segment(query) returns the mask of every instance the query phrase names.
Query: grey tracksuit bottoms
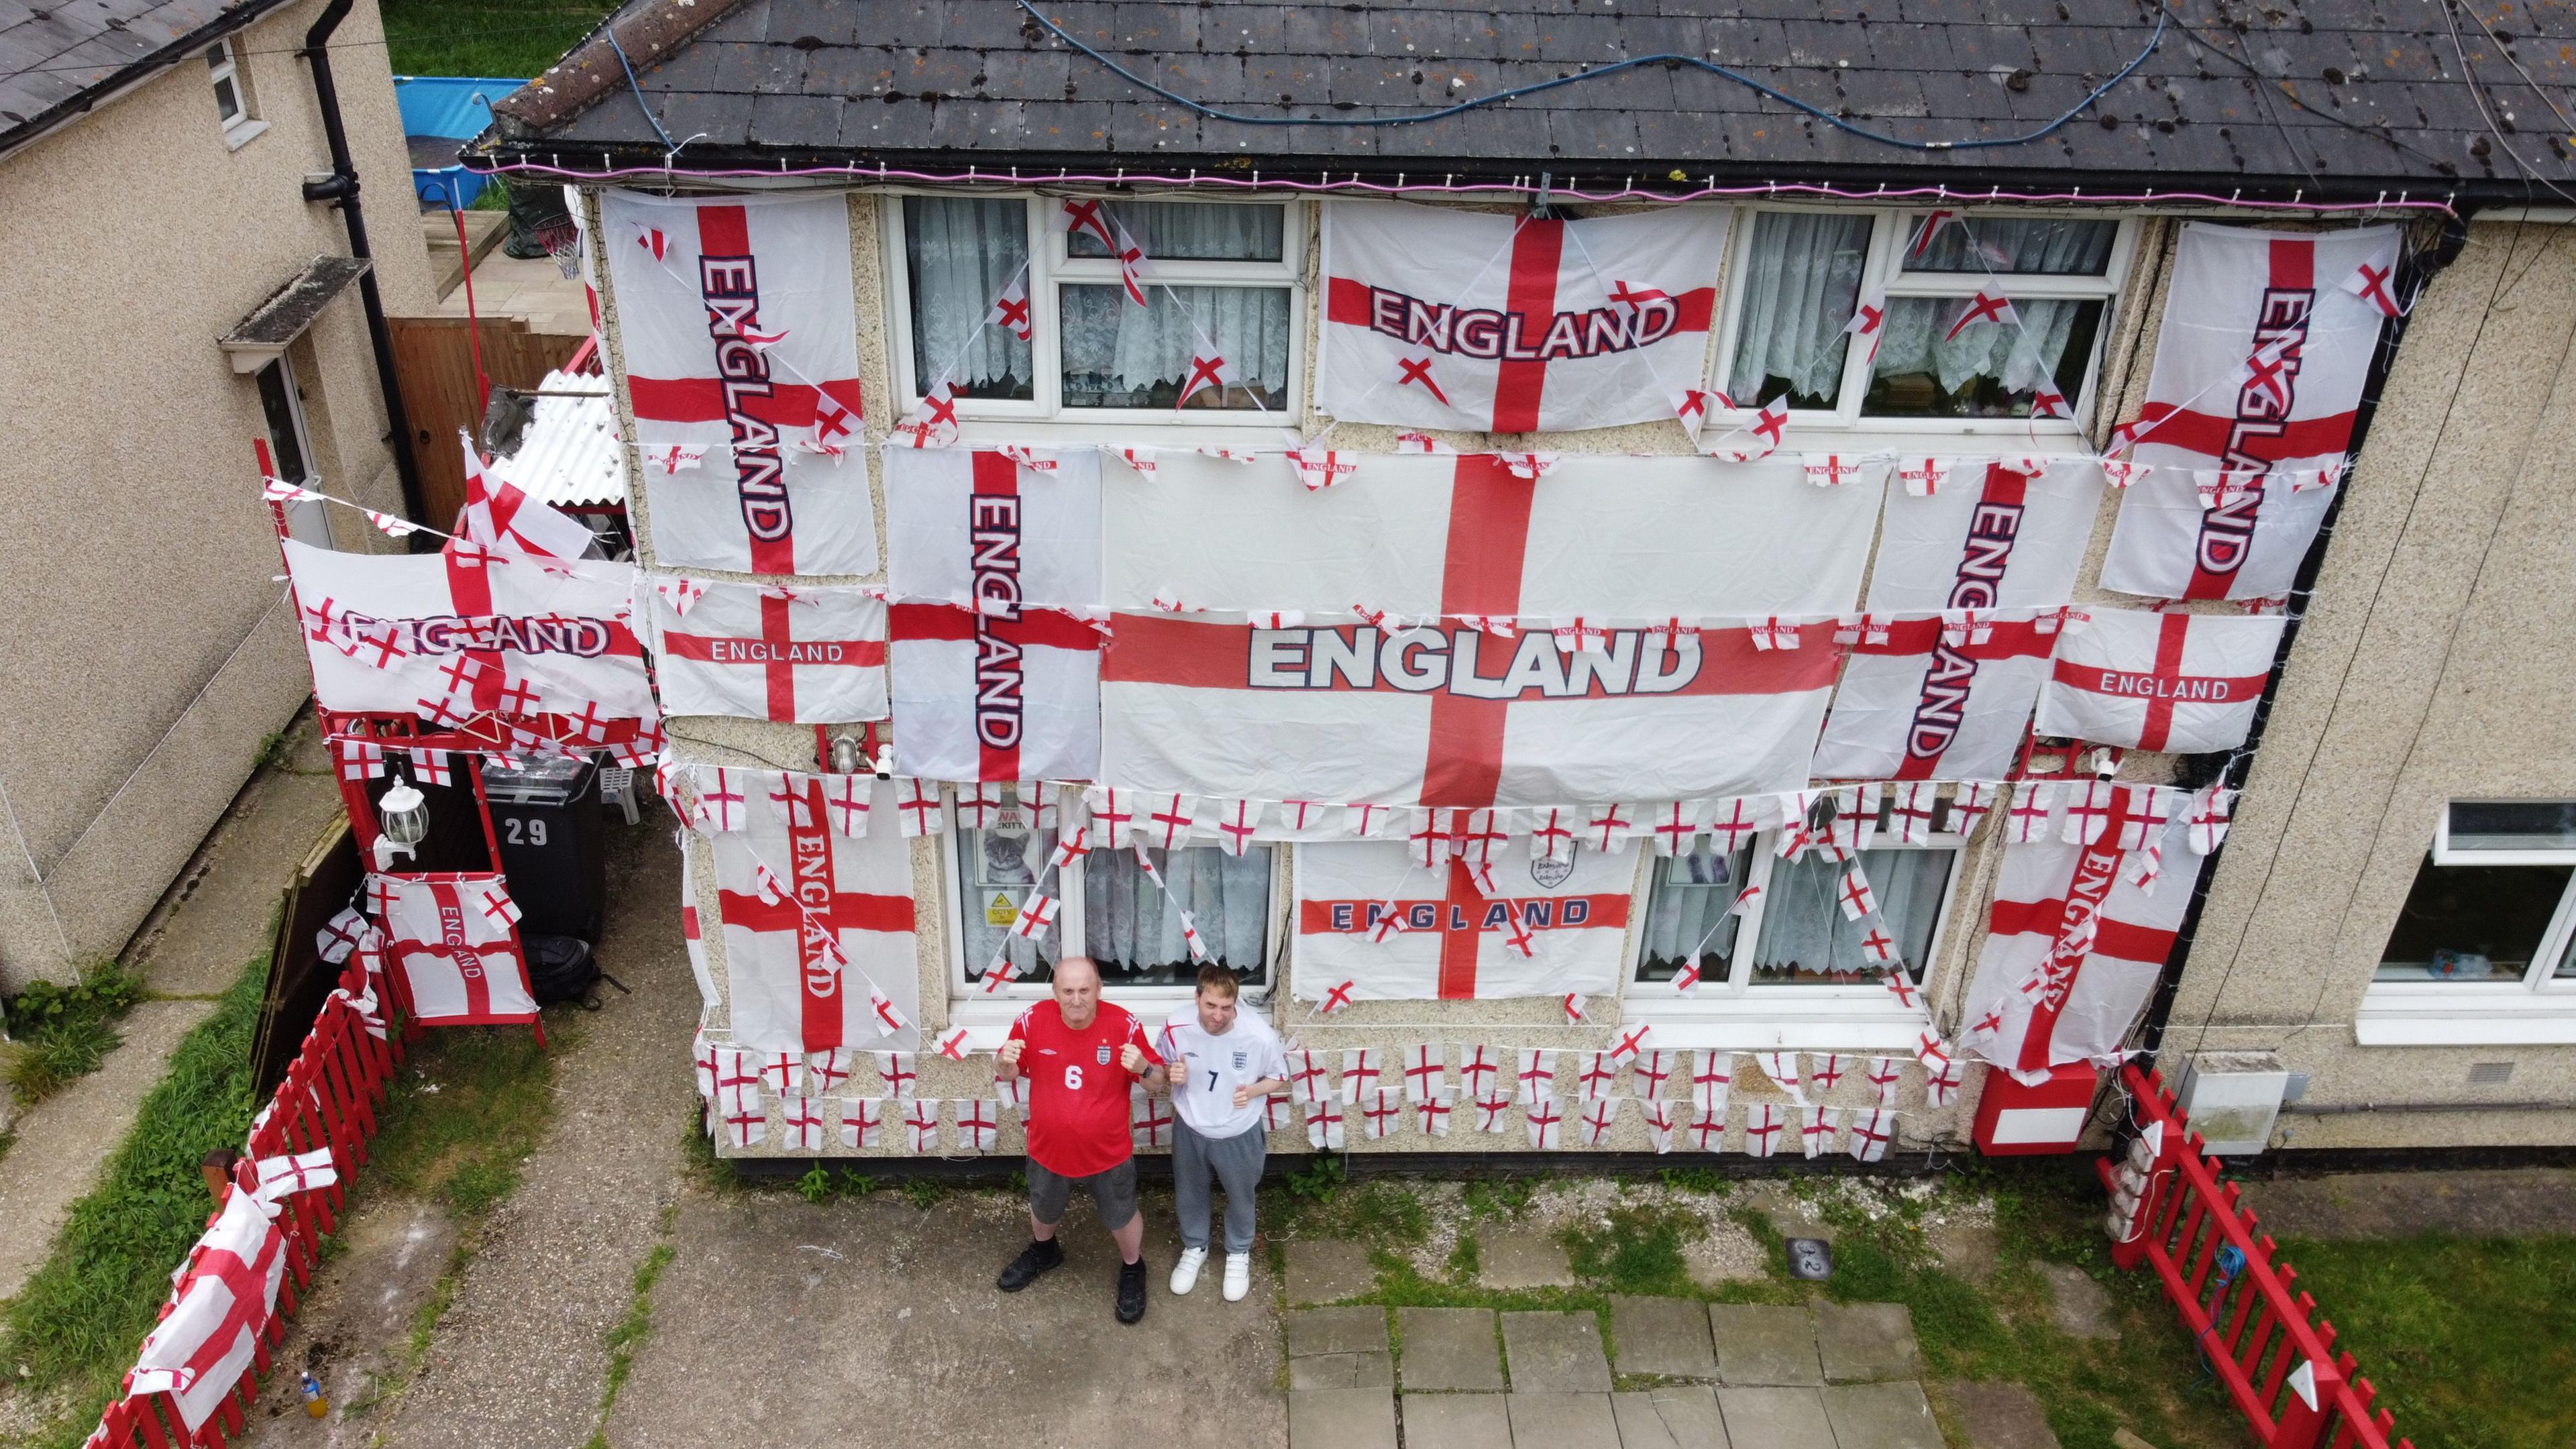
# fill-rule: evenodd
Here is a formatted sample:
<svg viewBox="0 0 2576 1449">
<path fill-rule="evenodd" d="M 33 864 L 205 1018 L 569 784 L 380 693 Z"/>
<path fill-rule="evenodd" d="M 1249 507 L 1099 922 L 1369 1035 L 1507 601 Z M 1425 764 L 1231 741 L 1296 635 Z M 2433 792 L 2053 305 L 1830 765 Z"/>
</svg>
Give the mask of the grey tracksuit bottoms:
<svg viewBox="0 0 2576 1449">
<path fill-rule="evenodd" d="M 1180 1234 L 1185 1247 L 1204 1249 L 1210 1245 L 1211 1176 L 1223 1186 L 1227 1198 L 1224 1219 L 1225 1251 L 1230 1254 L 1250 1252 L 1255 1235 L 1255 1192 L 1266 1162 L 1267 1134 L 1258 1123 L 1235 1136 L 1212 1139 L 1201 1136 L 1185 1122 L 1176 1121 L 1173 1157 Z"/>
</svg>

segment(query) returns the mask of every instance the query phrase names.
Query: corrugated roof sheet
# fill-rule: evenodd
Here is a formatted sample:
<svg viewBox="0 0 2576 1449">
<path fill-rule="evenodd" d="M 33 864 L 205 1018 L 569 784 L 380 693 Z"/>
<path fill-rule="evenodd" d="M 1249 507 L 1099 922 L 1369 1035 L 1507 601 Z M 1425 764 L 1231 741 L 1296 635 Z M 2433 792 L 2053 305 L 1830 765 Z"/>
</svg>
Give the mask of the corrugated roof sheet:
<svg viewBox="0 0 2576 1449">
<path fill-rule="evenodd" d="M 613 406 L 603 376 L 551 371 L 541 384 L 516 453 L 493 461 L 489 471 L 498 479 L 515 485 L 537 500 L 568 510 L 625 507 L 627 492 Z"/>
</svg>

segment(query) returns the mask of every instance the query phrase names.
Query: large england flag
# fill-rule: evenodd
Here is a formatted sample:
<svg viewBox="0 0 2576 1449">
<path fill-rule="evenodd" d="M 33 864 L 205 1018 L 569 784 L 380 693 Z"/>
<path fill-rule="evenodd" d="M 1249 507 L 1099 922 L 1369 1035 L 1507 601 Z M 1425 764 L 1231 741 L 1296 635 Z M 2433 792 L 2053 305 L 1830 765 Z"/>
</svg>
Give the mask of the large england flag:
<svg viewBox="0 0 2576 1449">
<path fill-rule="evenodd" d="M 1836 614 L 1854 607 L 1888 469 L 1876 466 L 1841 487 L 1815 487 L 1795 460 L 1736 465 L 1698 457 L 1563 456 L 1532 478 L 1501 454 L 1368 456 L 1345 482 L 1311 493 L 1284 460 L 1239 464 L 1191 454 L 1162 457 L 1152 475 L 1119 477 L 1105 492 L 1108 603 L 1117 608 L 1151 607 L 1158 598 L 1193 610 L 1378 610 L 1412 620 L 1434 614 L 1526 617 L 1540 627 L 1578 617 L 1626 622 Z"/>
<path fill-rule="evenodd" d="M 2047 672 L 2056 632 L 2056 611 L 2012 610 L 1972 622 L 1930 618 L 1898 619 L 1866 627 L 1851 651 L 1813 762 L 1815 776 L 1832 779 L 1995 780 L 2008 776 Z"/>
<path fill-rule="evenodd" d="M 782 722 L 839 723 L 886 718 L 886 603 L 871 590 L 845 587 L 784 587 L 727 581 L 695 581 L 704 589 L 684 616 L 670 597 L 658 589 L 650 592 L 659 676 L 665 710 L 670 714 L 733 716 Z"/>
<path fill-rule="evenodd" d="M 1924 496 L 1900 488 L 1886 489 L 1883 526 L 1868 588 L 1867 607 L 1871 612 L 2036 608 L 2069 602 L 2104 488 L 2100 465 L 2092 458 L 2056 458 L 2032 473 L 2000 461 L 1961 459 L 1951 463 L 1940 487 Z M 1899 473 L 1931 463 L 1937 469 L 1943 460 L 1903 459 Z"/>
<path fill-rule="evenodd" d="M 1706 345 L 1728 233 L 1728 208 L 1690 207 L 1573 221 L 1466 212 L 1398 202 L 1341 201 L 1325 207 L 1322 262 L 1328 280 L 1316 407 L 1338 420 L 1505 433 L 1583 429 L 1675 417 L 1685 395 L 1703 388 Z"/>
<path fill-rule="evenodd" d="M 919 976 L 909 851 L 893 824 L 894 787 L 876 780 L 867 818 L 885 823 L 853 838 L 840 827 L 820 777 L 785 772 L 736 772 L 748 780 L 745 828 L 709 835 L 716 874 L 732 1041 L 765 1052 L 871 1047 L 908 1051 L 918 1045 Z"/>
<path fill-rule="evenodd" d="M 797 447 L 836 448 L 859 443 L 861 408 L 847 205 L 844 194 L 772 197 L 666 198 L 613 189 L 603 197 L 601 237 L 617 312 L 621 359 L 641 447 L 731 445 L 747 460 Z"/>
<path fill-rule="evenodd" d="M 191 1250 L 175 1286 L 166 1314 L 145 1338 L 126 1391 L 130 1395 L 169 1393 L 187 1429 L 193 1434 L 212 1418 L 254 1361 L 263 1334 L 270 1321 L 287 1266 L 285 1237 L 253 1192 L 237 1188 L 228 1195 L 215 1220 Z"/>
<path fill-rule="evenodd" d="M 1388 630 L 1354 620 L 1281 628 L 1121 613 L 1101 668 L 1102 778 L 1126 786 L 1222 797 L 1478 807 L 1749 795 L 1803 788 L 1838 658 L 1825 629 L 1809 628 L 1801 648 L 1758 650 L 1748 627 L 1705 627 L 1690 635 L 1611 627 L 1570 654 L 1544 629 L 1501 638 L 1456 622 Z"/>
<path fill-rule="evenodd" d="M 770 575 L 855 576 L 873 573 L 878 565 L 875 516 L 864 449 L 854 447 L 837 456 L 795 451 L 762 455 L 718 446 L 692 464 L 672 468 L 647 457 L 644 466 L 645 519 L 653 563 L 662 568 L 707 569 Z"/>
<path fill-rule="evenodd" d="M 2140 885 L 2130 864 L 2134 853 L 2119 850 L 2134 792 L 2124 788 L 2113 793 L 2111 818 L 2095 845 L 2068 844 L 2054 828 L 2044 840 L 2007 846 L 1986 939 L 1967 997 L 1964 1041 L 1981 1058 L 2009 1070 L 2034 1071 L 2115 1052 L 2151 992 L 2171 950 L 2193 888 L 2190 871 L 2165 872 Z M 2188 822 L 2178 814 L 2152 840 L 2171 858 L 2197 859 L 2183 854 Z"/>
<path fill-rule="evenodd" d="M 2235 748 L 2245 740 L 2286 621 L 2285 616 L 2160 614 L 2095 607 L 2070 619 L 2061 633 L 2036 720 L 2038 732 L 2147 751 L 2204 752 Z"/>
<path fill-rule="evenodd" d="M 895 773 L 929 780 L 1007 782 L 1031 779 L 1085 781 L 1094 778 L 1099 758 L 1099 660 L 1105 637 L 1088 622 L 1058 610 L 1021 607 L 979 611 L 942 603 L 895 603 L 889 611 Z"/>
<path fill-rule="evenodd" d="M 367 885 L 367 902 L 388 940 L 385 956 L 403 984 L 410 1014 L 424 1023 L 450 1025 L 526 1022 L 538 1015 L 515 922 L 520 914 L 498 873 L 372 874 Z"/>
<path fill-rule="evenodd" d="M 634 569 L 631 564 L 457 548 L 431 555 L 346 554 L 285 539 L 282 546 L 300 610 L 317 699 L 324 709 L 353 713 L 418 715 L 449 726 L 483 713 L 517 717 L 550 714 L 597 721 L 657 717 L 641 648 L 627 621 Z"/>
<path fill-rule="evenodd" d="M 2342 463 L 2382 324 L 2397 308 L 2391 290 L 2401 231 L 2392 226 L 2319 233 L 2283 233 L 2194 221 L 2183 229 L 2146 403 L 2131 428 L 2140 431 L 2133 458 L 2149 468 L 2127 491 L 2100 579 L 2107 589 L 2159 598 L 2261 598 L 2286 593 L 2334 495 L 2332 486 L 2313 487 L 2315 471 Z M 2225 475 L 2267 475 L 2260 487 L 2201 489 Z M 2289 474 L 2310 473 L 2296 490 Z"/>
<path fill-rule="evenodd" d="M 907 449 L 888 444 L 883 454 L 890 557 L 889 587 L 898 599 L 1009 607 L 1097 608 L 1101 602 L 1102 481 L 1098 451 L 1087 447 L 1054 451 L 941 449 Z"/>
<path fill-rule="evenodd" d="M 1612 992 L 1619 984 L 1637 858 L 1577 849 L 1568 857 L 1533 860 L 1526 841 L 1515 841 L 1496 855 L 1494 895 L 1482 894 L 1465 863 L 1452 857 L 1431 868 L 1415 866 L 1402 842 L 1329 842 L 1297 847 L 1297 946 L 1292 996 L 1319 1001 L 1344 988 L 1348 999 L 1466 999 Z M 1391 914 L 1404 928 L 1379 939 L 1381 921 Z"/>
</svg>

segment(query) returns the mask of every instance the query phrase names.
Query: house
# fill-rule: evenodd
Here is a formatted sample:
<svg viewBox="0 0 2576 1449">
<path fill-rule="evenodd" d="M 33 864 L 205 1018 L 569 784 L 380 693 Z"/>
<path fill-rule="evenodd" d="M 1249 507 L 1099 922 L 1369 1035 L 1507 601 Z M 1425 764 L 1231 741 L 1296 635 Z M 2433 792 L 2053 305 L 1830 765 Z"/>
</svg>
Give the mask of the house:
<svg viewBox="0 0 2576 1449">
<path fill-rule="evenodd" d="M 433 306 L 373 0 L 113 0 L 16 7 L 0 18 L 0 231 L 16 264 L 8 342 L 0 358 L 0 516 L 21 601 L 0 658 L 0 983 L 13 989 L 120 950 L 259 762 L 264 739 L 293 717 L 307 688 L 253 443 L 268 449 L 270 471 L 393 516 L 407 513 L 406 456 L 390 442 L 382 313 Z M 289 521 L 297 537 L 387 547 L 358 510 L 305 502 Z M 374 210 L 374 248 L 360 246 L 360 181 Z"/>
<path fill-rule="evenodd" d="M 2349 0 L 2262 11 L 2221 3 L 1339 5 L 641 0 L 496 111 L 474 163 L 581 188 L 643 545 L 708 1010 L 698 1066 L 720 1152 L 751 1158 L 1013 1147 L 1017 1134 L 980 1058 L 1077 942 L 1149 1017 L 1185 999 L 1200 953 L 1234 967 L 1313 1070 L 1274 1145 L 1433 1156 L 1531 1150 L 2067 1150 L 2119 1114 L 2099 1067 L 2146 1047 L 2236 1149 L 2574 1142 L 2576 741 L 2565 737 L 2567 366 L 2576 284 L 2567 17 L 2543 6 L 2428 8 L 2401 23 Z"/>
</svg>

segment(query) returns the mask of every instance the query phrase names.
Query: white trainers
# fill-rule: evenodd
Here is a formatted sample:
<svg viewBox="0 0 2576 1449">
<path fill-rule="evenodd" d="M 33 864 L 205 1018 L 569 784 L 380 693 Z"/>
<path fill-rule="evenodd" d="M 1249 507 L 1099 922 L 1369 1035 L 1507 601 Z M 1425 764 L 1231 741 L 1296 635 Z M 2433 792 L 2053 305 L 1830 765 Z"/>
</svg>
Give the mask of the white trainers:
<svg viewBox="0 0 2576 1449">
<path fill-rule="evenodd" d="M 1226 1258 L 1223 1282 L 1223 1298 L 1229 1302 L 1240 1301 L 1248 1294 L 1251 1272 L 1250 1253 L 1229 1253 Z"/>
<path fill-rule="evenodd" d="M 1170 1291 L 1175 1295 L 1186 1295 L 1193 1290 L 1209 1251 L 1204 1248 L 1185 1248 L 1179 1256 L 1169 1280 Z"/>
</svg>

